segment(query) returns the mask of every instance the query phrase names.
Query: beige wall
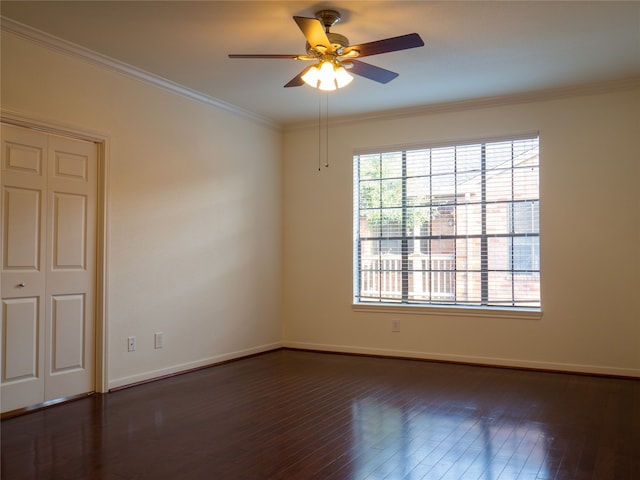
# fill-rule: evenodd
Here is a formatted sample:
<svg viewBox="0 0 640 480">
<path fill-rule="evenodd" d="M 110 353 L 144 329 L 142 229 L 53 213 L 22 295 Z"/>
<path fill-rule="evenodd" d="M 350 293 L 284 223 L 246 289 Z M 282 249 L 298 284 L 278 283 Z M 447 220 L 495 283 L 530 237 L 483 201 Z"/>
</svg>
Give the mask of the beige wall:
<svg viewBox="0 0 640 480">
<path fill-rule="evenodd" d="M 271 126 L 197 102 L 75 58 L 51 51 L 3 32 L 2 39 L 2 107 L 39 119 L 109 135 L 109 230 L 107 303 L 108 387 L 113 387 L 281 345 L 281 215 L 280 204 L 281 132 Z M 152 337 L 157 330 L 165 333 L 165 349 L 155 350 Z M 127 336 L 137 336 L 137 352 L 127 353 Z"/>
<path fill-rule="evenodd" d="M 330 168 L 317 172 L 317 127 L 290 129 L 285 133 L 284 218 L 285 271 L 284 280 L 285 346 L 452 360 L 625 375 L 640 375 L 640 219 L 640 162 L 636 146 L 640 133 L 640 90 L 636 90 L 502 106 L 340 123 L 330 130 Z M 543 314 L 540 319 L 517 319 L 506 317 L 446 315 L 430 312 L 405 314 L 398 310 L 376 311 L 353 311 L 352 304 L 352 154 L 357 149 L 447 140 L 462 140 L 539 130 L 541 146 L 541 279 Z M 391 322 L 395 317 L 401 321 L 401 333 L 391 333 Z"/>
</svg>

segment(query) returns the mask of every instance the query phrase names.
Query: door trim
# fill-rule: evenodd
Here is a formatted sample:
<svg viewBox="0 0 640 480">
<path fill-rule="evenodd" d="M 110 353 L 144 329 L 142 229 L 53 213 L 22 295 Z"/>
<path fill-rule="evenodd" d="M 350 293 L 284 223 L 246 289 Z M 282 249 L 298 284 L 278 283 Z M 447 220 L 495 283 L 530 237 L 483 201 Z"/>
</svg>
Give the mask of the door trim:
<svg viewBox="0 0 640 480">
<path fill-rule="evenodd" d="M 28 128 L 46 133 L 58 135 L 91 142 L 97 145 L 97 173 L 98 177 L 97 194 L 96 268 L 95 343 L 95 388 L 96 392 L 104 393 L 108 391 L 108 286 L 109 228 L 109 181 L 110 135 L 23 113 L 12 109 L 0 108 L 0 121 L 7 124 Z"/>
</svg>

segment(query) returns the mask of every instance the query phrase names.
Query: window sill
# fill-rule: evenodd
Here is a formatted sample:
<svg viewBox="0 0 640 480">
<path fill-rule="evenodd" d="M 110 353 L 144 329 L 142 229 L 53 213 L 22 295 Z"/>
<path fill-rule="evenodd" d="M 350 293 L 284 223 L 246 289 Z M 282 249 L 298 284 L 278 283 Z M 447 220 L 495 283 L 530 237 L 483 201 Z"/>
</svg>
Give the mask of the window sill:
<svg viewBox="0 0 640 480">
<path fill-rule="evenodd" d="M 470 307 L 450 306 L 419 305 L 369 304 L 358 303 L 352 305 L 352 310 L 357 312 L 422 315 L 443 316 L 472 317 L 495 318 L 502 318 L 526 320 L 540 320 L 543 314 L 541 310 L 533 308 L 529 309 L 522 309 Z"/>
</svg>

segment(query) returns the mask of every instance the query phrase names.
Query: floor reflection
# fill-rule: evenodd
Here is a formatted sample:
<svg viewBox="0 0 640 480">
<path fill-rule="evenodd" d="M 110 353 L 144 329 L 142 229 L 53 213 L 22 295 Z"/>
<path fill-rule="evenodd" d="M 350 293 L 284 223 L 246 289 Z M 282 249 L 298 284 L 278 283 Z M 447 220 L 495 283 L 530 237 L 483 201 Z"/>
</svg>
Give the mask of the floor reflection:
<svg viewBox="0 0 640 480">
<path fill-rule="evenodd" d="M 539 425 L 532 422 L 511 423 L 478 414 L 475 408 L 452 405 L 446 410 L 434 410 L 426 406 L 393 406 L 388 401 L 367 398 L 354 401 L 352 408 L 354 424 L 354 461 L 351 479 L 384 480 L 468 479 L 497 480 L 522 479 L 540 480 L 550 478 L 545 462 L 547 451 L 545 436 Z"/>
<path fill-rule="evenodd" d="M 87 398 L 36 412 L 9 421 L 2 425 L 3 435 L 9 435 L 11 439 L 11 446 L 14 453 L 9 459 L 2 450 L 2 478 L 60 479 L 65 478 L 93 478 L 93 472 L 99 471 L 103 462 L 103 437 L 101 429 L 96 427 L 101 423 L 102 411 L 102 398 L 98 395 L 91 398 Z M 73 416 L 63 415 L 66 409 L 73 409 Z"/>
</svg>

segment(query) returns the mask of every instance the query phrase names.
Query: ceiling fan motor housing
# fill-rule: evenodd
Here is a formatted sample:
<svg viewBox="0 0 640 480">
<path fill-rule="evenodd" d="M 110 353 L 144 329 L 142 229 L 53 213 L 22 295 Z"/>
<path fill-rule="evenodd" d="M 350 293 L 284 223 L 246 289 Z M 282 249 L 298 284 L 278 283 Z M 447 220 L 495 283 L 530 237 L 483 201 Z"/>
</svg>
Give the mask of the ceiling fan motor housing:
<svg viewBox="0 0 640 480">
<path fill-rule="evenodd" d="M 322 23 L 325 28 L 326 34 L 331 44 L 329 52 L 323 51 L 318 51 L 318 49 L 313 47 L 307 42 L 306 49 L 308 55 L 313 56 L 321 57 L 327 54 L 336 54 L 337 56 L 341 55 L 344 48 L 349 46 L 349 40 L 344 36 L 340 34 L 330 32 L 329 29 L 341 20 L 340 12 L 333 10 L 322 10 L 315 13 L 315 18 Z"/>
<path fill-rule="evenodd" d="M 342 49 L 349 46 L 349 41 L 347 37 L 338 33 L 328 32 L 327 37 L 331 43 L 331 50 L 338 55 L 342 54 L 341 53 Z M 312 47 L 307 41 L 306 48 L 307 54 L 311 56 L 322 56 L 328 52 L 319 52 L 316 48 Z"/>
</svg>

